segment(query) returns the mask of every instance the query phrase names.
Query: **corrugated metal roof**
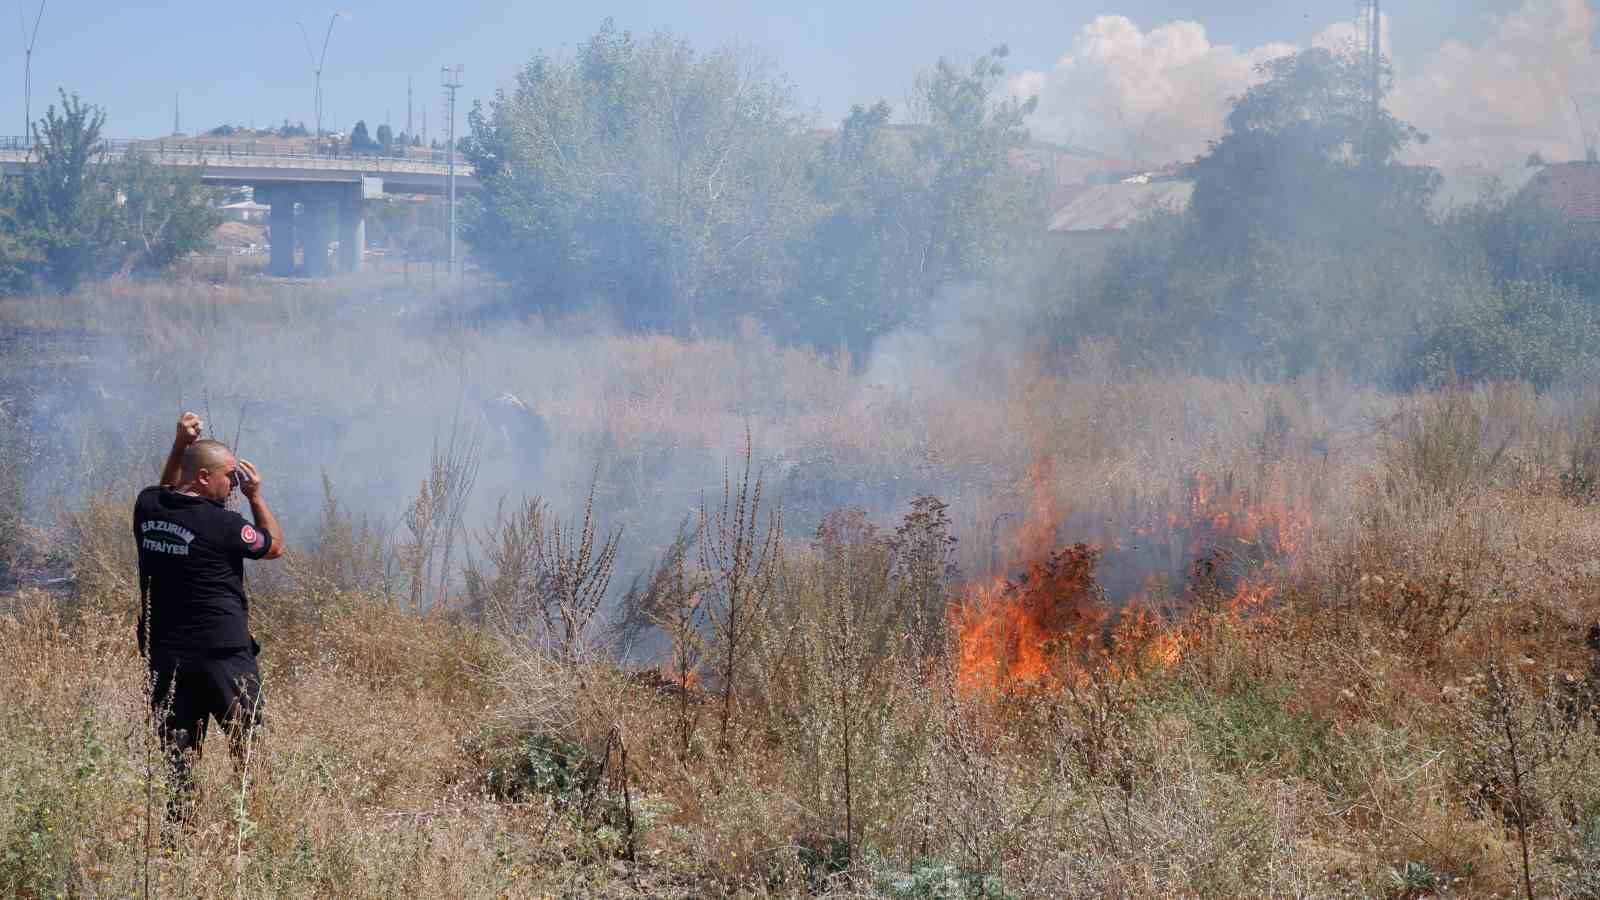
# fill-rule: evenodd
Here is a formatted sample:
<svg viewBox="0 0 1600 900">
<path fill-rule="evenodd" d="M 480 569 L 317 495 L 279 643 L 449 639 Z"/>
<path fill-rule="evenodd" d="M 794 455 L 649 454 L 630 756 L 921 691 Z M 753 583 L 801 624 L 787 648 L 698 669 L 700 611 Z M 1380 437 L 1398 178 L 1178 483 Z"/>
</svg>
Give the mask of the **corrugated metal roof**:
<svg viewBox="0 0 1600 900">
<path fill-rule="evenodd" d="M 1075 232 L 1125 229 L 1149 212 L 1159 209 L 1181 211 L 1187 208 L 1194 189 L 1193 182 L 1178 180 L 1145 181 L 1130 180 L 1117 183 L 1093 186 L 1084 191 L 1055 213 L 1048 227 L 1050 232 Z"/>
<path fill-rule="evenodd" d="M 1600 223 L 1600 163 L 1573 162 L 1546 166 L 1524 187 L 1522 193 L 1541 206 L 1558 214 L 1568 223 L 1590 225 Z"/>
</svg>

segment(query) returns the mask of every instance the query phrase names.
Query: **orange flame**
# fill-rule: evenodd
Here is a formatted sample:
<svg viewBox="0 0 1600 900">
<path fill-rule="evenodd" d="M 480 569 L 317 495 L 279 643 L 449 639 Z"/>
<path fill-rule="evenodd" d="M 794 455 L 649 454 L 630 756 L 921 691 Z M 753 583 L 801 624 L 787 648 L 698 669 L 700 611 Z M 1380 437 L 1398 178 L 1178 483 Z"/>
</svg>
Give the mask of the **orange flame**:
<svg viewBox="0 0 1600 900">
<path fill-rule="evenodd" d="M 1303 548 L 1310 527 L 1281 484 L 1257 493 L 1235 490 L 1230 480 L 1221 485 L 1201 474 L 1191 478 L 1179 507 L 1161 514 L 1147 514 L 1131 528 L 1130 539 L 1102 547 L 1081 543 L 1058 547 L 1057 534 L 1063 518 L 1057 508 L 1050 459 L 1044 455 L 1029 469 L 1029 511 L 1008 542 L 1015 559 L 1011 569 L 1024 572 L 1013 580 L 1000 575 L 969 583 L 951 609 L 951 624 L 959 640 L 958 678 L 967 689 L 1054 685 L 1068 672 L 1082 673 L 1090 666 L 1111 665 L 1129 669 L 1176 664 L 1192 640 L 1184 620 L 1174 622 L 1153 611 L 1143 594 L 1178 581 L 1163 608 L 1193 608 L 1203 605 L 1241 621 L 1265 621 L 1285 565 Z M 1181 546 L 1186 568 L 1173 579 L 1149 547 Z M 1118 569 L 1118 583 L 1135 586 L 1127 596 L 1108 596 L 1096 575 L 1101 567 Z"/>
</svg>

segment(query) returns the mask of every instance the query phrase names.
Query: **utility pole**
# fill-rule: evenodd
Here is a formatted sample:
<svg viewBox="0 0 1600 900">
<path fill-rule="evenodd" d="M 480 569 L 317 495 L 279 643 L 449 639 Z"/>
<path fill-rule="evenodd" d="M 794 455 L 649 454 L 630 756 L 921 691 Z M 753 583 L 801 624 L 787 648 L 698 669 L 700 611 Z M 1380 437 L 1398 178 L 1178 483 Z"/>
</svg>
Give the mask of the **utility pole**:
<svg viewBox="0 0 1600 900">
<path fill-rule="evenodd" d="M 333 25 L 340 14 L 336 11 L 330 17 L 321 49 L 320 56 L 313 54 L 307 31 L 302 21 L 295 22 L 301 31 L 306 52 L 314 70 L 314 111 L 316 135 L 319 140 L 322 136 L 322 111 L 323 107 L 320 80 Z"/>
<path fill-rule="evenodd" d="M 21 0 L 19 0 L 18 10 L 20 31 L 24 46 L 24 92 L 25 126 L 23 132 L 23 148 L 31 146 L 32 129 L 31 110 L 31 58 L 33 49 L 36 44 L 39 26 L 47 0 L 41 0 L 35 19 L 31 33 L 26 25 L 25 15 Z"/>
<path fill-rule="evenodd" d="M 413 93 L 412 78 L 408 75 L 407 100 L 406 137 L 408 142 L 415 138 L 415 133 L 413 130 L 413 120 L 412 116 L 413 104 Z"/>
<path fill-rule="evenodd" d="M 176 136 L 182 133 L 181 128 L 179 97 L 179 93 L 175 91 L 174 98 L 174 120 L 173 135 Z"/>
<path fill-rule="evenodd" d="M 456 189 L 455 166 L 455 118 L 456 92 L 462 86 L 461 77 L 464 66 L 458 65 L 441 67 L 442 86 L 447 90 L 448 104 L 448 137 L 447 160 L 449 247 L 448 272 L 453 276 L 458 274 L 456 239 Z"/>
</svg>

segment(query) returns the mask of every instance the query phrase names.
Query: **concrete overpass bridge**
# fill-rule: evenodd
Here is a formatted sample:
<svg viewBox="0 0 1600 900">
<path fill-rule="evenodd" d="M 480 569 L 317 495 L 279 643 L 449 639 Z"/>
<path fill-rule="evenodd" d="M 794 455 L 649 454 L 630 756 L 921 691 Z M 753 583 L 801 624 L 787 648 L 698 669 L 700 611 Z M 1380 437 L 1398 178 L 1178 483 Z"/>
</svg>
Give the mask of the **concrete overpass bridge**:
<svg viewBox="0 0 1600 900">
<path fill-rule="evenodd" d="M 104 141 L 103 160 L 111 161 L 142 153 L 155 164 L 177 168 L 201 168 L 201 180 L 208 185 L 252 187 L 256 201 L 269 206 L 270 273 L 294 274 L 296 244 L 304 249 L 304 274 L 316 276 L 330 272 L 328 249 L 332 240 L 338 239 L 338 269 L 357 272 L 362 266 L 365 253 L 364 200 L 377 198 L 387 193 L 444 195 L 448 190 L 448 165 L 445 152 L 408 148 L 404 154 L 382 155 L 351 154 L 334 147 L 311 147 L 283 142 L 251 140 L 201 140 L 177 139 Z M 0 175 L 18 176 L 29 163 L 30 153 L 21 138 L 0 138 Z M 455 165 L 457 193 L 475 192 L 479 186 L 472 168 L 458 159 Z"/>
</svg>

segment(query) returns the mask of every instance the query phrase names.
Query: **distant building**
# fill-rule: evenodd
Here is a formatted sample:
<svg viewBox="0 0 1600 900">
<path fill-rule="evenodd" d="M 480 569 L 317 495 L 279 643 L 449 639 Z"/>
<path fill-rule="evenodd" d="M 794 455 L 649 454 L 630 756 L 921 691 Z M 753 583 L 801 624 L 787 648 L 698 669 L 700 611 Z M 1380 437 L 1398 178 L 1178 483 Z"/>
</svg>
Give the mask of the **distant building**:
<svg viewBox="0 0 1600 900">
<path fill-rule="evenodd" d="M 252 199 L 223 205 L 220 209 L 224 218 L 231 221 L 246 222 L 256 222 L 265 221 L 270 211 L 270 206 L 258 203 Z"/>
<path fill-rule="evenodd" d="M 1174 170 L 1130 176 L 1114 183 L 1089 185 L 1080 191 L 1054 213 L 1047 230 L 1059 238 L 1067 252 L 1078 255 L 1087 263 L 1098 262 L 1135 222 L 1154 212 L 1184 212 L 1193 196 L 1194 184 L 1177 176 Z"/>
<path fill-rule="evenodd" d="M 1532 203 L 1559 216 L 1564 223 L 1588 230 L 1600 225 L 1600 163 L 1579 161 L 1544 166 L 1523 186 L 1517 196 L 1519 200 Z"/>
</svg>

